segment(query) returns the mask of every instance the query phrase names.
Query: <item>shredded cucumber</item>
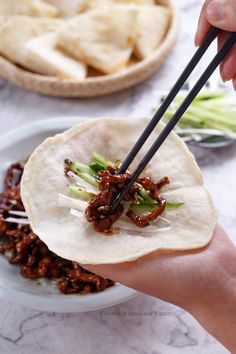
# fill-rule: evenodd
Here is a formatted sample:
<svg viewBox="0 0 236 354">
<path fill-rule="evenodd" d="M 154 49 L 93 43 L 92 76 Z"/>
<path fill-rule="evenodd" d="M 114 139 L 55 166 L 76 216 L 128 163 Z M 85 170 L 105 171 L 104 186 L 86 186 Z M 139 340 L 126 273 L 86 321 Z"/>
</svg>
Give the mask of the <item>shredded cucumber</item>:
<svg viewBox="0 0 236 354">
<path fill-rule="evenodd" d="M 139 213 L 150 212 L 157 208 L 157 203 L 153 203 L 155 204 L 131 204 L 130 209 L 130 210 L 136 212 L 134 213 Z M 177 209 L 184 205 L 184 203 L 182 202 L 177 202 L 167 201 L 166 204 L 166 209 L 171 210 Z"/>
<path fill-rule="evenodd" d="M 182 117 L 176 127 L 177 135 L 181 128 L 182 135 L 184 134 L 185 140 L 198 140 L 206 138 L 206 129 L 208 132 L 208 136 L 219 136 L 220 132 L 224 136 L 232 139 L 236 139 L 236 98 L 235 94 L 230 95 L 222 91 L 215 91 L 205 90 L 196 97 L 188 109 Z M 175 99 L 170 107 L 165 114 L 163 120 L 167 123 L 176 111 L 185 98 L 187 94 L 180 94 Z M 183 134 L 185 129 L 188 129 L 188 133 Z M 202 137 L 201 134 L 201 128 L 202 130 Z M 186 138 L 190 136 L 190 139 Z"/>
<path fill-rule="evenodd" d="M 90 169 L 91 169 L 97 173 L 99 171 L 104 169 L 104 166 L 98 163 L 93 163 L 89 165 Z"/>
<path fill-rule="evenodd" d="M 88 166 L 84 164 L 76 162 L 70 162 L 72 163 L 68 163 L 68 167 L 72 170 L 77 173 L 80 172 L 84 172 L 92 176 L 96 176 L 96 172 L 93 170 Z"/>
<path fill-rule="evenodd" d="M 100 186 L 99 185 L 99 183 L 97 179 L 85 172 L 80 172 L 79 171 L 78 176 L 81 178 L 86 182 L 96 187 Z"/>
</svg>

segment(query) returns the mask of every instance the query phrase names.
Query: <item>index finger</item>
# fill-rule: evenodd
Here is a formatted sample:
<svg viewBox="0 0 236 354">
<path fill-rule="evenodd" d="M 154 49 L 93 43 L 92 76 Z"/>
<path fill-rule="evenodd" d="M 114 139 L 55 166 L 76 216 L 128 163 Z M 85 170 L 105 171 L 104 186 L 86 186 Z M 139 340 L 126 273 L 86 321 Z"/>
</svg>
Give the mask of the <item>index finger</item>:
<svg viewBox="0 0 236 354">
<path fill-rule="evenodd" d="M 205 37 L 209 31 L 211 27 L 211 26 L 206 17 L 206 9 L 209 4 L 212 0 L 206 0 L 202 8 L 199 19 L 198 24 L 198 26 L 195 37 L 195 45 L 198 46 L 200 45 Z"/>
</svg>

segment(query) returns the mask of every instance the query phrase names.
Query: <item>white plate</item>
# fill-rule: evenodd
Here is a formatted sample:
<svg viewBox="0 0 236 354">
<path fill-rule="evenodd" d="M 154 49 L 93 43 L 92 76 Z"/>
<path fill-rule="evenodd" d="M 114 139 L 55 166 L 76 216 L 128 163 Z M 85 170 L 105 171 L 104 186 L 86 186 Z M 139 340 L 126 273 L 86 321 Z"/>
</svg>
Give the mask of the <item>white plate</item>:
<svg viewBox="0 0 236 354">
<path fill-rule="evenodd" d="M 19 275 L 19 267 L 10 265 L 8 261 L 4 256 L 0 256 L 0 296 L 5 299 L 31 308 L 43 311 L 60 312 L 68 313 L 69 312 L 83 312 L 101 309 L 123 302 L 135 296 L 138 293 L 134 290 L 118 284 L 113 287 L 106 289 L 104 292 L 86 295 L 61 295 L 52 281 L 43 280 L 35 282 L 24 278 Z M 3 190 L 3 180 L 7 167 L 12 163 L 20 160 L 30 155 L 34 149 L 38 145 L 46 138 L 61 132 L 86 119 L 85 117 L 64 117 L 62 118 L 54 118 L 33 123 L 15 130 L 7 134 L 0 136 L 0 190 Z"/>
</svg>

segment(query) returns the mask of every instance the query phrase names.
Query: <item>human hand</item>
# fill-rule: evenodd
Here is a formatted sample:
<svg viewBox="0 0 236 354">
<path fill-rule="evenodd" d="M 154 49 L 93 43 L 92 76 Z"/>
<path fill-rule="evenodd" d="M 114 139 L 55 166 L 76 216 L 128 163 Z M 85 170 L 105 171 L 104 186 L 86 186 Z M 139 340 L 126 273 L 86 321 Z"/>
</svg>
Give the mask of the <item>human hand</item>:
<svg viewBox="0 0 236 354">
<path fill-rule="evenodd" d="M 143 257 L 135 261 L 120 264 L 104 265 L 89 265 L 85 267 L 89 270 L 100 275 L 114 280 L 142 292 L 175 304 L 185 309 L 198 319 L 207 330 L 230 349 L 236 348 L 236 342 L 235 335 L 230 335 L 231 330 L 234 334 L 236 330 L 236 249 L 221 227 L 217 226 L 215 230 L 213 239 L 205 248 L 189 252 L 171 252 L 157 251 Z M 221 330 L 224 325 L 224 331 Z M 227 325 L 229 329 L 227 332 Z"/>
<path fill-rule="evenodd" d="M 208 246 L 203 249 L 187 252 L 177 252 L 157 251 L 138 259 L 135 261 L 118 264 L 102 265 L 89 265 L 85 267 L 93 272 L 121 283 L 145 293 L 175 304 L 184 308 L 188 309 L 204 300 L 204 296 L 208 297 L 208 287 L 211 292 L 213 288 L 223 288 L 225 279 L 225 273 L 231 273 L 233 269 L 229 268 L 228 260 L 232 257 L 235 257 L 235 275 L 236 273 L 236 251 L 234 246 L 221 227 L 217 226 L 212 240 Z"/>
<path fill-rule="evenodd" d="M 236 32 L 236 0 L 206 0 L 204 4 L 200 15 L 198 27 L 195 39 L 195 43 L 198 47 L 208 32 L 211 26 L 217 27 L 223 30 L 220 34 L 218 38 L 218 46 L 220 47 L 224 41 L 227 35 L 226 31 Z M 233 80 L 234 89 L 236 90 L 236 46 L 235 44 L 230 53 L 226 57 L 221 64 L 220 69 L 221 75 L 223 80 L 226 81 Z"/>
</svg>

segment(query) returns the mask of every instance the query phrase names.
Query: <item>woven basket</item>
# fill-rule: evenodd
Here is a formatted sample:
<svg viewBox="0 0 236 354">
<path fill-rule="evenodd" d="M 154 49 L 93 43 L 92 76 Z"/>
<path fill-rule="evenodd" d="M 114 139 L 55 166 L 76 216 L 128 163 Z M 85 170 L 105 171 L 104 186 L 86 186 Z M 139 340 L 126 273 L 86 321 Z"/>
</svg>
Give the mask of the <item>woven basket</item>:
<svg viewBox="0 0 236 354">
<path fill-rule="evenodd" d="M 23 88 L 46 95 L 65 97 L 94 97 L 117 92 L 135 85 L 141 82 L 149 77 L 160 68 L 160 67 L 166 60 L 176 42 L 179 32 L 180 17 L 177 9 L 170 1 L 164 0 L 163 1 L 166 5 L 170 7 L 172 15 L 169 28 L 165 38 L 153 55 L 146 59 L 130 65 L 126 70 L 109 75 L 89 77 L 82 81 L 67 79 L 64 80 L 54 77 L 45 76 L 33 73 L 22 68 L 14 64 L 1 56 L 0 57 L 0 76 L 5 79 L 10 81 Z"/>
</svg>

